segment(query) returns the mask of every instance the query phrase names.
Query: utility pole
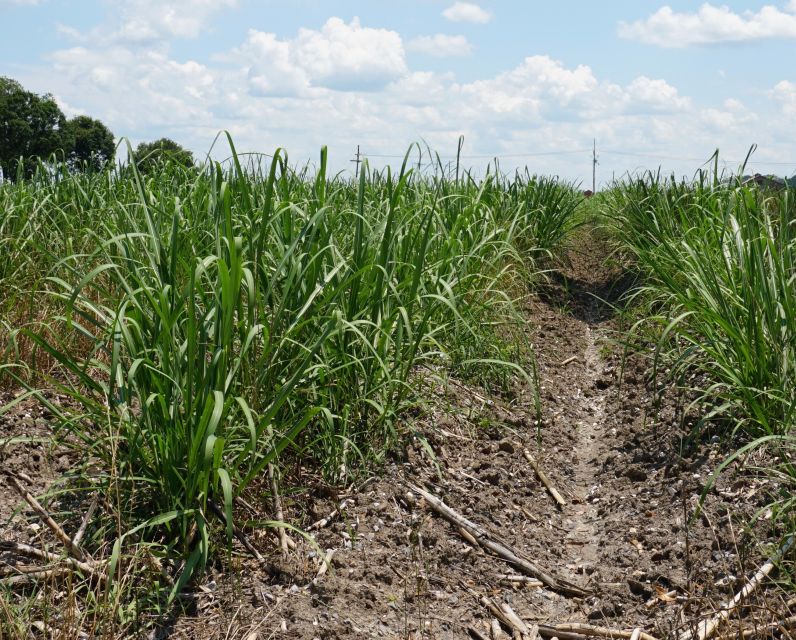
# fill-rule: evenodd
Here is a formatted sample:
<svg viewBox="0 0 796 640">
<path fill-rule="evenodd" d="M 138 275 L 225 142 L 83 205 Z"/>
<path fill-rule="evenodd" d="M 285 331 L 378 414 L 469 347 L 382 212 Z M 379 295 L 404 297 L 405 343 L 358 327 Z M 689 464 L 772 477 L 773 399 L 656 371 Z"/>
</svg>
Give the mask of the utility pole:
<svg viewBox="0 0 796 640">
<path fill-rule="evenodd" d="M 358 178 L 359 171 L 359 167 L 361 162 L 360 145 L 357 145 L 357 149 L 355 158 L 351 160 L 350 161 L 355 163 L 356 167 L 355 172 L 355 177 Z"/>
<path fill-rule="evenodd" d="M 598 163 L 597 159 L 596 148 L 596 137 L 593 142 L 593 185 L 592 192 L 596 194 L 596 167 Z"/>
</svg>

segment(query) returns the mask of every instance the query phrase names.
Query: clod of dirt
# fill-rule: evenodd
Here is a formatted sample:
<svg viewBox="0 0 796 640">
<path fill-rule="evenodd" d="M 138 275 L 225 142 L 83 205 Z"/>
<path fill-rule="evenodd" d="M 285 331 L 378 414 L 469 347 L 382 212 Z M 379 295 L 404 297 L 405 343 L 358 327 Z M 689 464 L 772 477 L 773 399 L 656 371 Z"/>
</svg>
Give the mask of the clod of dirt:
<svg viewBox="0 0 796 640">
<path fill-rule="evenodd" d="M 652 585 L 630 578 L 627 581 L 631 594 L 647 599 L 651 597 L 653 593 Z"/>
<path fill-rule="evenodd" d="M 509 440 L 503 440 L 498 446 L 498 450 L 510 454 L 515 454 L 515 448 Z"/>
<path fill-rule="evenodd" d="M 630 466 L 625 470 L 623 475 L 629 479 L 634 482 L 643 482 L 647 480 L 648 474 L 641 468 L 637 466 Z"/>
</svg>

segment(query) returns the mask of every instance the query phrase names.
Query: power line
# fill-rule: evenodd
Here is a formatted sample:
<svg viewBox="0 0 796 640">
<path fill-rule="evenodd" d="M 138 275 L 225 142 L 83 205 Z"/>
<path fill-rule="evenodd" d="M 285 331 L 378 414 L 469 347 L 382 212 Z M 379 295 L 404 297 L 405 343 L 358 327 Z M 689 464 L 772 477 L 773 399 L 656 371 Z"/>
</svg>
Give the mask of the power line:
<svg viewBox="0 0 796 640">
<path fill-rule="evenodd" d="M 590 147 L 585 149 L 553 151 L 529 153 L 511 153 L 505 154 L 501 153 L 487 154 L 460 155 L 459 158 L 464 159 L 482 159 L 505 158 L 519 158 L 545 156 L 564 155 L 583 153 L 591 151 Z M 369 158 L 404 158 L 405 154 L 389 154 L 363 153 L 362 156 Z M 454 159 L 458 156 L 453 155 L 435 154 L 430 157 L 438 157 L 441 159 Z"/>
<path fill-rule="evenodd" d="M 417 167 L 431 168 L 439 161 L 444 160 L 448 162 L 464 160 L 478 160 L 523 159 L 546 157 L 565 156 L 588 153 L 591 157 L 593 190 L 595 190 L 597 181 L 596 170 L 598 162 L 596 139 L 591 148 L 553 150 L 523 153 L 508 153 L 449 155 L 448 154 L 422 153 L 421 158 L 417 162 Z M 653 160 L 658 163 L 665 161 L 696 163 L 701 166 L 710 163 L 715 157 L 693 157 L 645 152 L 625 151 L 617 149 L 600 149 L 601 155 L 633 157 Z M 758 160 L 753 157 L 747 157 L 746 166 L 796 167 L 796 162 Z M 366 153 L 358 149 L 357 158 L 380 159 L 405 159 L 407 154 Z M 743 161 L 719 157 L 724 168 L 730 165 L 740 166 Z M 411 153 L 410 158 L 415 155 Z"/>
<path fill-rule="evenodd" d="M 601 153 L 606 154 L 655 159 L 660 160 L 668 160 L 705 163 L 710 161 L 710 159 L 692 157 L 678 156 L 662 155 L 646 153 L 621 151 L 608 149 L 609 150 L 601 149 Z M 796 166 L 796 161 L 788 162 L 759 160 L 751 156 L 748 160 L 748 164 L 760 164 L 782 166 Z M 731 159 L 725 159 L 718 156 L 721 162 L 733 164 L 740 164 L 744 161 Z"/>
</svg>

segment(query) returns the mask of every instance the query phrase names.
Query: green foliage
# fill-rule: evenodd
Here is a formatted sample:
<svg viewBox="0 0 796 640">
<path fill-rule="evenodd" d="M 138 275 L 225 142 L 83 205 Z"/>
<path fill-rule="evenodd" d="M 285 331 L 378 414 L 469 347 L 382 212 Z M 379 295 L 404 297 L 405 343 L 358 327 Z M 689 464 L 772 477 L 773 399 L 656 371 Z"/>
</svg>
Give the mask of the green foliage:
<svg viewBox="0 0 796 640">
<path fill-rule="evenodd" d="M 559 249 L 562 241 L 569 236 L 580 223 L 575 214 L 584 199 L 582 193 L 571 185 L 552 177 L 532 176 L 526 173 L 524 177 L 518 177 L 511 186 L 519 203 L 523 217 L 527 220 L 529 235 L 535 248 L 551 255 Z"/>
<path fill-rule="evenodd" d="M 101 121 L 85 116 L 77 116 L 68 122 L 52 96 L 48 94 L 41 96 L 25 90 L 20 83 L 8 78 L 0 78 L 0 168 L 6 178 L 15 181 L 20 178 L 30 178 L 35 174 L 42 162 L 49 162 L 54 158 L 56 162 L 67 161 L 73 170 L 87 168 L 98 170 L 113 158 L 115 151 L 114 136 Z"/>
<path fill-rule="evenodd" d="M 65 117 L 52 96 L 48 94 L 41 96 L 25 90 L 18 82 L 6 77 L 0 77 L 0 167 L 5 178 L 11 180 L 32 175 L 37 159 L 46 159 L 53 154 L 59 152 L 63 155 L 64 150 L 71 148 L 71 139 L 67 130 Z"/>
<path fill-rule="evenodd" d="M 490 172 L 480 181 L 466 174 L 454 183 L 441 175 L 422 176 L 409 169 L 373 171 L 365 164 L 357 181 L 328 175 L 324 148 L 317 172 L 291 168 L 280 150 L 268 165 L 243 168 L 232 149 L 232 165 L 211 164 L 202 170 L 176 162 L 158 163 L 159 170 L 143 178 L 135 166 L 0 187 L 0 242 L 8 259 L 0 267 L 4 308 L 46 310 L 41 321 L 28 317 L 16 319 L 7 358 L 21 357 L 72 402 L 50 407 L 63 433 L 104 470 L 91 480 L 119 498 L 116 559 L 133 543 L 156 544 L 184 562 L 178 587 L 202 569 L 223 533 L 228 541 L 234 500 L 260 479 L 265 466 L 301 452 L 302 465 L 316 466 L 330 481 L 347 482 L 363 463 L 378 462 L 401 435 L 400 419 L 430 372 L 443 371 L 494 379 L 516 375 L 533 380 L 510 355 L 519 351 L 506 343 L 523 321 L 513 303 L 534 277 L 538 235 L 553 249 L 562 238 L 542 218 L 557 219 L 566 229 L 570 219 L 560 212 L 569 187 L 533 179 L 510 183 Z M 533 192 L 538 188 L 551 195 L 550 200 Z M 24 379 L 10 367 L 6 374 Z"/>
<path fill-rule="evenodd" d="M 673 379 L 681 385 L 690 380 L 697 400 L 690 407 L 701 414 L 698 426 L 724 427 L 742 446 L 718 467 L 714 476 L 754 449 L 767 449 L 768 468 L 758 469 L 774 479 L 766 508 L 792 537 L 796 531 L 796 475 L 794 431 L 796 427 L 796 203 L 792 189 L 772 189 L 765 182 L 759 187 L 739 179 L 722 182 L 702 171 L 694 182 L 661 179 L 660 175 L 650 175 L 621 184 L 606 195 L 606 213 L 620 250 L 634 263 L 643 284 L 634 294 L 643 318 L 634 326 L 636 331 L 647 328 L 658 342 L 656 360 L 671 368 Z M 714 480 L 711 476 L 702 499 Z"/>
<path fill-rule="evenodd" d="M 608 204 L 619 245 L 631 254 L 647 283 L 640 293 L 661 329 L 661 350 L 677 375 L 697 371 L 705 376 L 709 385 L 701 391 L 701 399 L 711 408 L 708 417 L 721 416 L 753 435 L 787 433 L 796 425 L 796 205 L 793 191 L 774 192 L 743 185 L 738 181 L 721 184 L 702 175 L 695 183 L 664 181 L 657 176 L 636 180 L 612 192 Z"/>
<path fill-rule="evenodd" d="M 144 174 L 149 174 L 159 169 L 165 164 L 170 163 L 185 168 L 194 167 L 194 160 L 192 152 L 184 148 L 174 141 L 168 138 L 162 138 L 151 142 L 142 142 L 136 147 L 135 152 L 131 154 L 132 160 L 139 171 Z"/>
<path fill-rule="evenodd" d="M 66 124 L 65 133 L 71 141 L 71 146 L 68 155 L 68 159 L 75 168 L 89 168 L 93 170 L 99 170 L 109 161 L 113 159 L 115 152 L 115 145 L 113 133 L 100 121 L 87 116 L 82 115 L 69 120 Z"/>
</svg>

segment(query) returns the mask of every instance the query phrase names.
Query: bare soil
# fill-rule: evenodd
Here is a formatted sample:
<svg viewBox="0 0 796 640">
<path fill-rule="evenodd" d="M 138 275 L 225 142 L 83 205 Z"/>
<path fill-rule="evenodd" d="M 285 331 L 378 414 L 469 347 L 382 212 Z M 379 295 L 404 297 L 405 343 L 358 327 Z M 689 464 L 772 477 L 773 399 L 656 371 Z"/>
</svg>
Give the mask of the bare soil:
<svg viewBox="0 0 796 640">
<path fill-rule="evenodd" d="M 424 410 L 406 420 L 413 434 L 374 477 L 348 489 L 335 489 L 304 479 L 304 488 L 283 497 L 287 519 L 312 534 L 314 544 L 291 532 L 297 548 L 282 558 L 269 531 L 252 531 L 249 539 L 267 558 L 269 566 L 262 566 L 244 552 L 214 567 L 193 595 L 192 613 L 162 626 L 152 638 L 466 638 L 471 627 L 488 636 L 492 615 L 478 602 L 477 594 L 507 603 L 528 623 L 584 622 L 620 629 L 640 627 L 662 639 L 691 628 L 733 594 L 764 559 L 749 544 L 743 525 L 766 497 L 768 479 L 727 471 L 707 494 L 701 515 L 693 517 L 709 476 L 727 454 L 726 442 L 688 438 L 693 422 L 675 392 L 661 394 L 650 377 L 649 353 L 625 355 L 620 343 L 625 328 L 612 306 L 629 285 L 620 267 L 606 266 L 602 241 L 584 234 L 544 291 L 526 302 L 527 332 L 537 358 L 542 414 L 538 423 L 532 390 L 522 386 L 501 395 L 457 380 L 430 381 Z M 499 576 L 519 573 L 514 567 L 468 542 L 453 525 L 433 513 L 408 487 L 420 485 L 546 571 L 583 587 L 589 595 L 575 599 L 550 589 L 506 583 Z M 18 444 L 1 450 L 2 463 L 35 479 L 34 490 L 42 490 L 60 468 L 44 462 L 38 444 Z M 46 418 L 32 413 L 24 418 L 0 417 L 0 436 L 46 433 Z M 560 509 L 522 454 L 527 447 L 567 501 Z M 7 491 L 0 499 L 3 534 L 13 531 L 7 520 L 18 501 Z M 265 486 L 262 494 L 247 497 L 256 511 L 271 509 Z M 330 569 L 319 576 L 321 555 L 330 559 Z M 764 520 L 756 535 L 770 535 Z"/>
</svg>

